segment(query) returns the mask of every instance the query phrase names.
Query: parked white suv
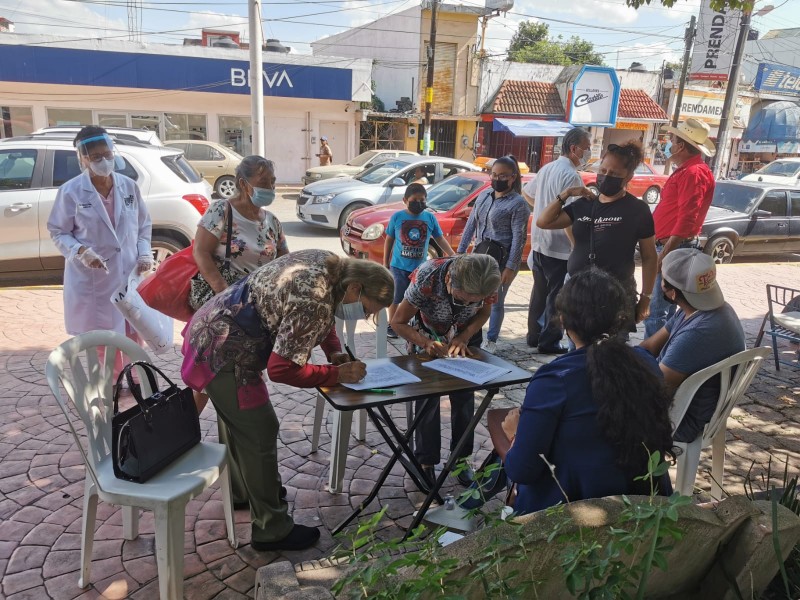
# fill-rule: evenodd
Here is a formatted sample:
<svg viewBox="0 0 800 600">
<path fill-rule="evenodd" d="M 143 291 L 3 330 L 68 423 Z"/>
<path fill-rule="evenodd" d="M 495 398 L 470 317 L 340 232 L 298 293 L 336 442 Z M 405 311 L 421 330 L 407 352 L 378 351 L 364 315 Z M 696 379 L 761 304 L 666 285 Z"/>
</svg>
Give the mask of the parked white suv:
<svg viewBox="0 0 800 600">
<path fill-rule="evenodd" d="M 137 141 L 143 143 L 158 146 L 164 145 L 155 131 L 143 128 L 141 129 L 121 127 L 104 127 L 111 137 L 117 140 Z M 33 132 L 33 135 L 40 136 L 64 138 L 71 136 L 73 139 L 77 133 L 84 127 L 82 126 L 61 125 L 45 127 Z"/>
<path fill-rule="evenodd" d="M 73 143 L 73 136 L 58 138 L 50 136 L 30 135 L 0 140 L 0 281 L 43 280 L 61 280 L 64 261 L 51 239 L 46 226 L 59 186 L 81 173 Z M 152 246 L 157 264 L 173 253 L 188 246 L 194 238 L 199 219 L 208 206 L 212 191 L 211 187 L 178 150 L 117 139 L 115 144 L 125 166 L 117 171 L 136 180 L 152 218 Z"/>
</svg>

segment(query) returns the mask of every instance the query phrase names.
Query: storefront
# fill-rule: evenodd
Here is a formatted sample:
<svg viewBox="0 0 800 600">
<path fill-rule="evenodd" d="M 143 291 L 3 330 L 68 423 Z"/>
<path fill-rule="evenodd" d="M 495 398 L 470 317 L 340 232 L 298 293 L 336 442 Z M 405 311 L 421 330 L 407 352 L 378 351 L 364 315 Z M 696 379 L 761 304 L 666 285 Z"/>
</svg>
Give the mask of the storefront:
<svg viewBox="0 0 800 600">
<path fill-rule="evenodd" d="M 778 158 L 796 157 L 800 156 L 800 105 L 794 102 L 786 101 L 761 103 L 754 111 L 750 118 L 749 125 L 739 146 L 741 174 L 751 173 Z"/>
<path fill-rule="evenodd" d="M 70 43 L 42 36 L 7 34 L 0 41 L 0 138 L 26 134 L 45 126 L 94 124 L 152 129 L 163 139 L 205 139 L 218 142 L 244 155 L 251 153 L 252 139 L 248 74 L 248 54 L 246 50 L 199 47 L 146 45 L 112 41 Z M 337 160 L 345 161 L 358 153 L 361 115 L 357 103 L 370 100 L 371 61 L 363 59 L 342 59 L 281 54 L 273 58 L 265 51 L 264 74 L 266 156 L 276 162 L 279 183 L 298 183 L 306 169 L 315 164 L 320 135 L 329 137 Z"/>
</svg>

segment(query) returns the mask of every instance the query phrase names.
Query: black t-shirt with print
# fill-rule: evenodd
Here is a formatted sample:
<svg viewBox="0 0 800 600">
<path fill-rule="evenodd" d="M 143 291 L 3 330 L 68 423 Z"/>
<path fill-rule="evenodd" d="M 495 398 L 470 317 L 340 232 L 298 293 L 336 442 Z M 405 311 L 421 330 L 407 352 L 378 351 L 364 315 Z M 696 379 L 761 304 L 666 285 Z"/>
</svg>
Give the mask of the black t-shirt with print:
<svg viewBox="0 0 800 600">
<path fill-rule="evenodd" d="M 564 212 L 573 220 L 572 230 L 575 241 L 575 246 L 568 260 L 568 273 L 574 275 L 589 266 L 590 242 L 590 222 L 594 219 L 594 243 L 595 265 L 614 275 L 622 284 L 628 284 L 633 277 L 635 268 L 634 257 L 637 241 L 654 236 L 654 221 L 648 205 L 629 193 L 618 200 L 608 203 L 581 197 L 563 208 Z"/>
</svg>

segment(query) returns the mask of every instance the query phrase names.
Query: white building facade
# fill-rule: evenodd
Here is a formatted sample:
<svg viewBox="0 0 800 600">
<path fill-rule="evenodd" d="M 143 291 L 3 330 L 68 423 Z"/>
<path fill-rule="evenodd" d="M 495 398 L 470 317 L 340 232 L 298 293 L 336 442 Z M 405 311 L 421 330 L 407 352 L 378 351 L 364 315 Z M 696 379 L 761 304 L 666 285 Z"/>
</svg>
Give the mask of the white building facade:
<svg viewBox="0 0 800 600">
<path fill-rule="evenodd" d="M 92 124 L 152 129 L 163 139 L 203 139 L 218 142 L 244 155 L 250 154 L 252 137 L 250 111 L 248 55 L 247 50 L 199 47 L 155 45 L 115 41 L 70 42 L 48 37 L 8 33 L 0 35 L 0 138 L 25 134 L 45 126 Z M 328 136 L 337 161 L 344 162 L 358 153 L 359 102 L 370 100 L 371 62 L 361 59 L 264 53 L 264 88 L 266 156 L 276 162 L 278 184 L 298 183 L 306 169 L 316 164 L 320 136 Z"/>
</svg>

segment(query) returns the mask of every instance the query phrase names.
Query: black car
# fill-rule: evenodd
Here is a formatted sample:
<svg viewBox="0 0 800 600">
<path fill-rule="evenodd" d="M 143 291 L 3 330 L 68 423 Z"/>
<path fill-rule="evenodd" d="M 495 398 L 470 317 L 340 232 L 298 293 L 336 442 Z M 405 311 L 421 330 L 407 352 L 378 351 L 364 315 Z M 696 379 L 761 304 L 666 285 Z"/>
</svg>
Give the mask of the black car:
<svg viewBox="0 0 800 600">
<path fill-rule="evenodd" d="M 711 255 L 718 264 L 729 263 L 735 255 L 773 254 L 787 252 L 800 252 L 800 189 L 764 183 L 739 181 L 717 181 L 713 198 L 700 235 L 700 241 L 705 253 Z"/>
</svg>

